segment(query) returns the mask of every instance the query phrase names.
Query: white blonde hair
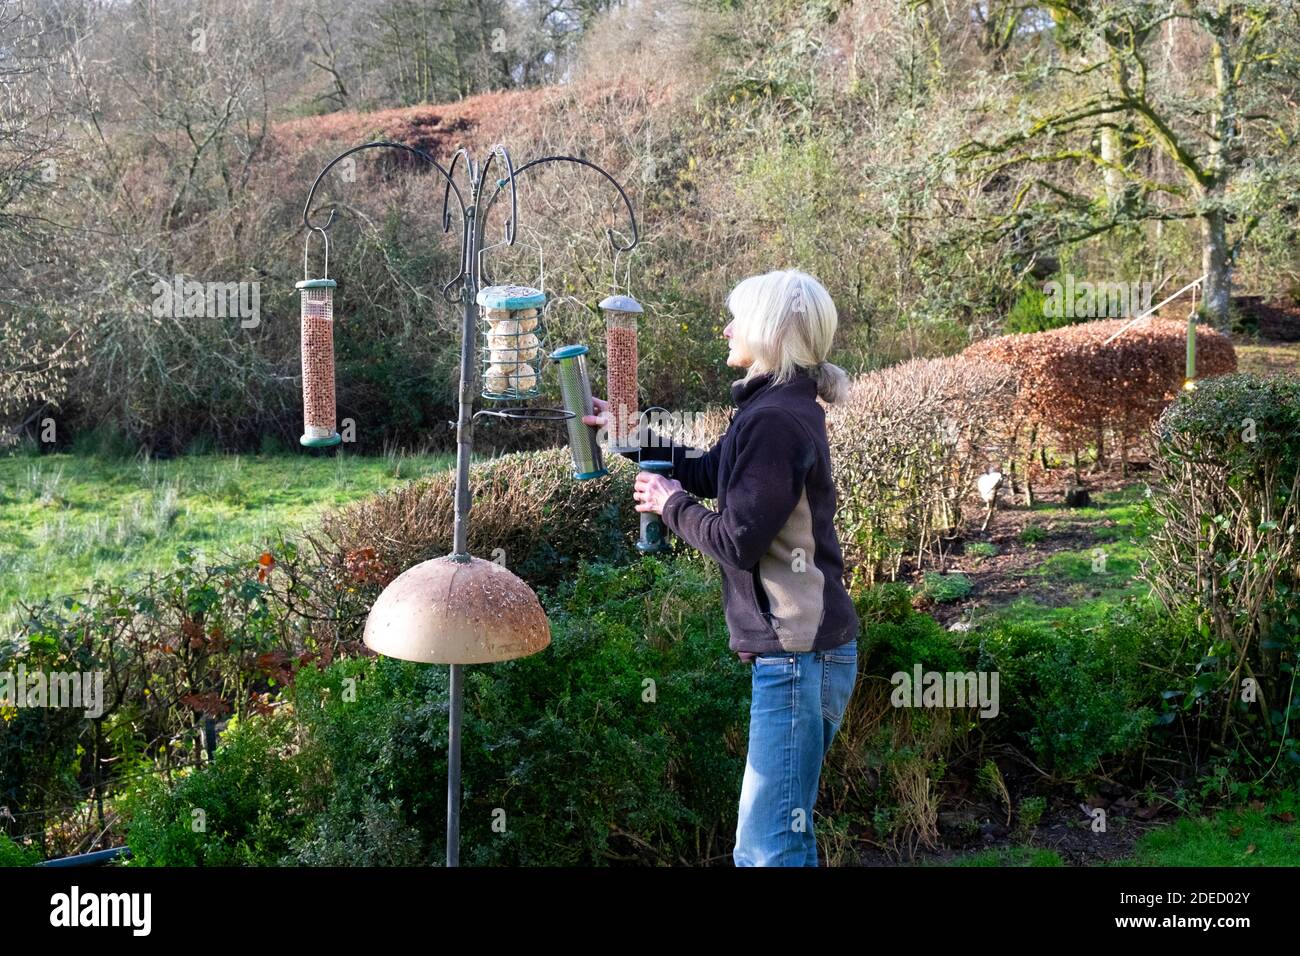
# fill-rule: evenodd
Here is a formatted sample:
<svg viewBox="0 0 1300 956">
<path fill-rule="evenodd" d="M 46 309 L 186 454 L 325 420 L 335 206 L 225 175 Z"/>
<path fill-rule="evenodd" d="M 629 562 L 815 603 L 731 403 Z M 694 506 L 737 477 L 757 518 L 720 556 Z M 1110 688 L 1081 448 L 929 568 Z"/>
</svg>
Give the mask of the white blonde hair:
<svg viewBox="0 0 1300 956">
<path fill-rule="evenodd" d="M 728 296 L 727 305 L 736 322 L 734 334 L 753 357 L 744 380 L 772 372 L 775 381 L 784 382 L 792 378 L 797 368 L 803 368 L 817 383 L 819 396 L 829 403 L 840 400 L 847 393 L 848 377 L 843 369 L 826 361 L 838 323 L 837 310 L 828 292 L 815 278 L 799 270 L 789 269 L 749 277 L 738 283 Z"/>
</svg>

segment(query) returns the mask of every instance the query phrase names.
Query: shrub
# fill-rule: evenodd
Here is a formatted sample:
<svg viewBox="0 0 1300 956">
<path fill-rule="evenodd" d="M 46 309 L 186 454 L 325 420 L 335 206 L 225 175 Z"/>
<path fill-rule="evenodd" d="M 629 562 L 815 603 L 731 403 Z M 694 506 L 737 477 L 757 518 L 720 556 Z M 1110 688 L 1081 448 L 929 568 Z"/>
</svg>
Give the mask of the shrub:
<svg viewBox="0 0 1300 956">
<path fill-rule="evenodd" d="M 616 561 L 630 558 L 638 522 L 631 491 L 636 465 L 618 456 L 609 457 L 609 476 L 585 481 L 574 480 L 568 447 L 532 453 L 522 452 L 501 456 L 471 467 L 472 516 L 468 547 L 477 556 L 491 560 L 500 548 L 509 569 L 534 584 L 554 581 L 573 572 L 580 561 Z M 322 527 L 337 563 L 362 554 L 378 569 L 387 568 L 378 583 L 421 561 L 449 553 L 453 544 L 455 473 L 450 471 L 419 480 L 327 515 Z"/>
<path fill-rule="evenodd" d="M 1037 525 L 1026 525 L 1021 531 L 1018 537 L 1022 543 L 1032 546 L 1044 540 L 1047 535 L 1045 529 Z"/>
<path fill-rule="evenodd" d="M 861 623 L 865 629 L 869 625 L 879 623 L 899 623 L 911 616 L 914 612 L 911 604 L 912 594 L 910 587 L 902 582 L 883 582 L 872 587 L 857 587 L 852 592 L 856 609 Z"/>
<path fill-rule="evenodd" d="M 1109 344 L 1105 340 L 1128 325 L 1125 319 L 1091 321 L 1039 333 L 1003 336 L 976 342 L 962 354 L 1011 366 L 1020 381 L 1015 406 L 1017 431 L 1029 436 L 1023 448 L 1026 470 L 1037 442 L 1054 436 L 1065 450 L 1077 453 L 1092 440 L 1101 445 L 1107 430 L 1117 435 L 1123 457 L 1132 438 L 1143 433 L 1183 387 L 1185 371 L 1186 324 L 1153 318 L 1134 325 Z M 1235 351 L 1227 337 L 1207 326 L 1197 326 L 1197 371 L 1202 378 L 1230 373 L 1236 369 Z"/>
<path fill-rule="evenodd" d="M 1008 723 L 999 731 L 1028 745 L 1038 765 L 1060 779 L 1078 780 L 1103 771 L 1103 761 L 1122 761 L 1136 755 L 1144 746 L 1149 732 L 1158 722 L 1161 694 L 1166 687 L 1162 675 L 1187 632 L 1149 604 L 1133 602 L 1111 609 L 1099 624 L 1080 614 L 1065 612 L 1053 626 L 999 617 L 980 631 L 980 666 L 999 673 L 1000 710 Z"/>
<path fill-rule="evenodd" d="M 40 861 L 40 854 L 33 848 L 20 845 L 5 834 L 0 833 L 0 868 L 33 866 Z"/>
<path fill-rule="evenodd" d="M 1078 320 L 1067 315 L 1053 316 L 1049 314 L 1048 298 L 1040 284 L 1032 282 L 1023 287 L 1009 311 L 1004 324 L 1006 334 L 1022 334 L 1040 332 L 1072 324 Z"/>
<path fill-rule="evenodd" d="M 925 572 L 923 579 L 923 587 L 921 593 L 938 603 L 944 603 L 959 600 L 970 594 L 973 586 L 969 578 L 960 572 L 951 572 L 944 574 L 933 572 Z"/>
<path fill-rule="evenodd" d="M 294 722 L 281 715 L 253 715 L 247 722 L 231 721 L 212 764 L 182 771 L 171 786 L 161 778 L 145 778 L 121 801 L 128 820 L 127 841 L 132 853 L 131 866 L 237 866 L 277 864 L 298 839 L 313 814 L 323 805 L 300 768 Z"/>
<path fill-rule="evenodd" d="M 558 865 L 698 863 L 724 858 L 735 823 L 735 801 L 743 772 L 749 672 L 727 650 L 716 576 L 688 562 L 643 561 L 626 567 L 584 566 L 572 580 L 544 594 L 552 622 L 552 645 L 541 654 L 466 671 L 463 765 L 463 861 L 470 865 Z M 213 764 L 186 775 L 170 792 L 160 784 L 132 805 L 131 845 L 143 862 L 436 863 L 445 853 L 448 669 L 371 656 L 298 671 L 289 705 L 227 734 Z M 191 806 L 208 810 L 208 833 L 192 834 L 188 823 Z"/>
<path fill-rule="evenodd" d="M 986 452 L 1002 443 L 1005 408 L 1014 395 L 1015 378 L 1003 365 L 957 358 L 913 360 L 856 379 L 846 400 L 831 407 L 827 421 L 840 505 L 836 523 L 847 562 L 868 586 L 881 577 L 896 578 L 905 556 L 920 565 L 943 548 L 937 532 L 960 524 L 962 505 L 987 461 Z"/>
<path fill-rule="evenodd" d="M 905 557 L 923 565 L 943 549 L 938 532 L 960 524 L 963 504 L 987 462 L 985 454 L 1002 442 L 1006 404 L 1014 398 L 1015 378 L 1003 366 L 957 358 L 915 360 L 859 378 L 845 400 L 827 409 L 828 434 L 840 503 L 836 521 L 847 564 L 865 586 L 897 575 Z M 567 448 L 512 454 L 477 464 L 471 469 L 473 504 L 469 550 L 485 558 L 502 548 L 509 568 L 532 583 L 550 583 L 572 572 L 579 561 L 619 562 L 629 559 L 637 518 L 630 493 L 635 465 L 617 456 L 609 458 L 610 476 L 583 482 L 573 480 Z M 325 518 L 320 553 L 334 552 L 332 576 L 347 578 L 341 570 L 349 555 L 362 555 L 387 578 L 420 561 L 452 550 L 454 474 L 449 471 L 348 507 Z M 728 410 L 713 407 L 692 418 L 690 434 L 672 426 L 662 430 L 676 439 L 707 448 L 725 432 Z"/>
<path fill-rule="evenodd" d="M 1151 528 L 1148 559 L 1140 572 L 1169 610 L 1197 614 L 1204 658 L 1187 680 L 1185 708 L 1205 707 L 1216 716 L 1220 744 L 1234 728 L 1239 737 L 1299 760 L 1300 697 L 1294 695 L 1294 670 L 1300 612 L 1296 524 L 1300 523 L 1300 384 L 1293 379 L 1265 378 L 1241 374 L 1205 381 L 1171 406 L 1159 420 L 1148 519 Z M 1247 679 L 1258 693 L 1258 712 L 1240 690 Z"/>
<path fill-rule="evenodd" d="M 920 663 L 925 671 L 964 671 L 973 666 L 974 657 L 963 648 L 955 634 L 947 631 L 927 613 L 912 612 L 895 621 L 885 621 L 865 627 L 869 654 L 865 656 L 867 671 L 887 677 L 900 671 L 911 674 L 915 665 Z"/>
<path fill-rule="evenodd" d="M 353 644 L 314 645 L 308 621 L 297 613 L 303 598 L 294 576 L 304 575 L 295 546 L 283 543 L 274 554 L 201 564 L 190 551 L 179 552 L 177 565 L 169 572 L 143 575 L 125 585 L 96 582 L 78 595 L 25 608 L 10 641 L 0 641 L 0 671 L 17 669 L 103 673 L 102 714 L 88 718 L 80 708 L 21 708 L 0 723 L 0 804 L 38 819 L 59 843 L 46 852 L 70 851 L 85 835 L 86 817 L 71 825 L 63 817 L 87 792 L 100 793 L 118 783 L 108 769 L 175 765 L 176 758 L 199 760 L 203 729 L 263 711 L 301 663 L 357 647 Z"/>
</svg>

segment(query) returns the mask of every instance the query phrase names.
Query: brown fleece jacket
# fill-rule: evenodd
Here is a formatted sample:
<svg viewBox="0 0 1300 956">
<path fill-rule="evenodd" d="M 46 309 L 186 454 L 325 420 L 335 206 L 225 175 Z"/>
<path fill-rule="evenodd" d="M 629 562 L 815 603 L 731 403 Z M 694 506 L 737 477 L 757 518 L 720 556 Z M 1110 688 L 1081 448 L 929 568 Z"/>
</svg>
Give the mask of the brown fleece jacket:
<svg viewBox="0 0 1300 956">
<path fill-rule="evenodd" d="M 792 380 L 775 385 L 771 374 L 732 384 L 732 399 L 736 409 L 725 435 L 707 452 L 669 443 L 649 432 L 643 454 L 644 459 L 665 458 L 670 446 L 675 477 L 684 488 L 669 497 L 663 509 L 664 524 L 682 540 L 719 562 L 723 580 L 722 601 L 730 633 L 729 647 L 747 662 L 759 654 L 796 653 L 837 647 L 857 637 L 860 623 L 843 582 L 843 557 L 833 525 L 837 504 L 822 406 L 816 401 L 817 383 L 801 369 Z M 716 498 L 716 511 L 703 506 L 697 498 Z"/>
</svg>

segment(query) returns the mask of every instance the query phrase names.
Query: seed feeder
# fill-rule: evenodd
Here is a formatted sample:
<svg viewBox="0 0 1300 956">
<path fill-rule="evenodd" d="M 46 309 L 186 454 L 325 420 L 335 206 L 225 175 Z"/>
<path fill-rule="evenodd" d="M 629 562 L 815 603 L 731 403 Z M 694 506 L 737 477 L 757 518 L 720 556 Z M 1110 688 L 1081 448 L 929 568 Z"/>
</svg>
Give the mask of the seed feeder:
<svg viewBox="0 0 1300 956">
<path fill-rule="evenodd" d="M 616 189 L 631 222 L 631 240 L 626 246 L 615 241 L 612 229 L 605 232 L 616 257 L 638 245 L 635 213 L 621 185 L 606 171 L 585 159 L 560 155 L 541 157 L 515 169 L 505 146 L 495 145 L 479 164 L 462 147 L 445 168 L 425 152 L 400 142 L 370 142 L 340 153 L 323 168 L 310 189 L 303 215 L 304 228 L 325 234 L 337 216 L 333 206 L 324 225 L 313 225 L 310 216 L 315 193 L 327 173 L 352 154 L 371 149 L 395 149 L 411 155 L 435 169 L 443 180 L 442 232 L 451 231 L 453 203 L 460 213 L 461 241 L 459 272 L 441 287 L 444 301 L 461 307 L 461 321 L 453 543 L 451 554 L 425 561 L 399 574 L 375 600 L 364 630 L 364 643 L 378 653 L 401 659 L 449 666 L 447 866 L 459 866 L 461 739 L 465 665 L 505 661 L 538 653 L 551 643 L 546 614 L 532 588 L 503 566 L 470 555 L 468 548 L 471 501 L 469 475 L 475 420 L 481 415 L 505 419 L 568 422 L 571 448 L 581 399 L 564 363 L 577 355 L 558 360 L 567 409 L 517 407 L 473 409 L 477 374 L 483 373 L 481 396 L 493 402 L 530 400 L 540 394 L 542 347 L 541 320 L 547 297 L 540 288 L 485 283 L 482 257 L 485 226 L 494 201 L 506 190 L 511 200 L 503 244 L 514 246 L 518 221 L 517 178 L 531 168 L 564 162 L 597 172 Z M 304 444 L 336 444 L 332 336 L 332 279 L 305 280 L 297 285 L 303 294 Z M 456 174 L 463 159 L 465 177 L 458 185 Z M 498 178 L 488 177 L 495 161 L 500 165 Z M 475 348 L 483 349 L 480 362 L 475 361 Z"/>
<path fill-rule="evenodd" d="M 671 551 L 671 544 L 666 527 L 660 515 L 650 511 L 640 512 L 640 536 L 635 545 L 637 551 L 644 555 L 664 554 Z M 643 470 L 652 472 L 667 478 L 672 478 L 673 465 L 672 461 L 653 460 L 639 462 L 638 467 Z"/>
<path fill-rule="evenodd" d="M 660 514 L 648 511 L 640 513 L 639 537 L 635 545 L 636 550 L 643 555 L 665 554 L 671 552 L 671 542 L 667 528 Z M 641 439 L 644 416 L 654 411 L 667 412 L 664 408 L 656 406 L 646 410 L 638 416 L 636 425 L 638 468 L 668 478 L 673 478 L 673 460 L 643 460 L 644 443 Z"/>
<path fill-rule="evenodd" d="M 336 429 L 336 405 L 333 337 L 333 297 L 336 282 L 328 278 L 328 238 L 322 228 L 320 232 L 324 243 L 324 278 L 309 278 L 308 260 L 311 232 L 307 237 L 304 252 L 304 279 L 294 286 L 300 291 L 301 307 L 301 361 L 303 384 L 304 430 L 299 443 L 309 447 L 325 447 L 339 444 L 341 439 Z"/>
<path fill-rule="evenodd" d="M 611 295 L 600 302 L 599 306 L 604 314 L 606 329 L 606 373 L 609 408 L 611 451 L 617 453 L 632 452 L 640 447 L 637 440 L 638 412 L 638 316 L 644 312 L 642 306 L 629 295 Z"/>
</svg>

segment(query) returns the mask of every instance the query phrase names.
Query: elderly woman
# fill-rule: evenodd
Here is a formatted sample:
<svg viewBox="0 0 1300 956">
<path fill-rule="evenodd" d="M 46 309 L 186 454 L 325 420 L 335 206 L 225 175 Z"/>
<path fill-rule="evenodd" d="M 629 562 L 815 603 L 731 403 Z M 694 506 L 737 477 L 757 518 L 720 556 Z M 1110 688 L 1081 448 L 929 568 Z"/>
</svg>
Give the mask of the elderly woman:
<svg viewBox="0 0 1300 956">
<path fill-rule="evenodd" d="M 733 318 L 722 332 L 730 345 L 726 365 L 747 370 L 730 388 L 735 411 L 725 435 L 706 452 L 663 441 L 649 432 L 643 446 L 672 452 L 674 480 L 642 470 L 634 483 L 638 511 L 654 511 L 681 540 L 717 561 L 723 579 L 722 599 L 732 650 L 753 667 L 748 756 L 741 790 L 734 860 L 737 866 L 817 866 L 813 816 L 823 761 L 843 718 L 856 681 L 858 617 L 843 583 L 843 556 L 833 525 L 837 505 L 823 409 L 816 399 L 841 400 L 848 386 L 845 371 L 826 361 L 837 326 L 837 311 L 828 293 L 813 277 L 793 269 L 749 277 L 735 286 L 726 303 Z M 586 424 L 607 427 L 609 403 L 598 399 Z M 705 507 L 697 498 L 716 499 L 716 510 Z"/>
</svg>

